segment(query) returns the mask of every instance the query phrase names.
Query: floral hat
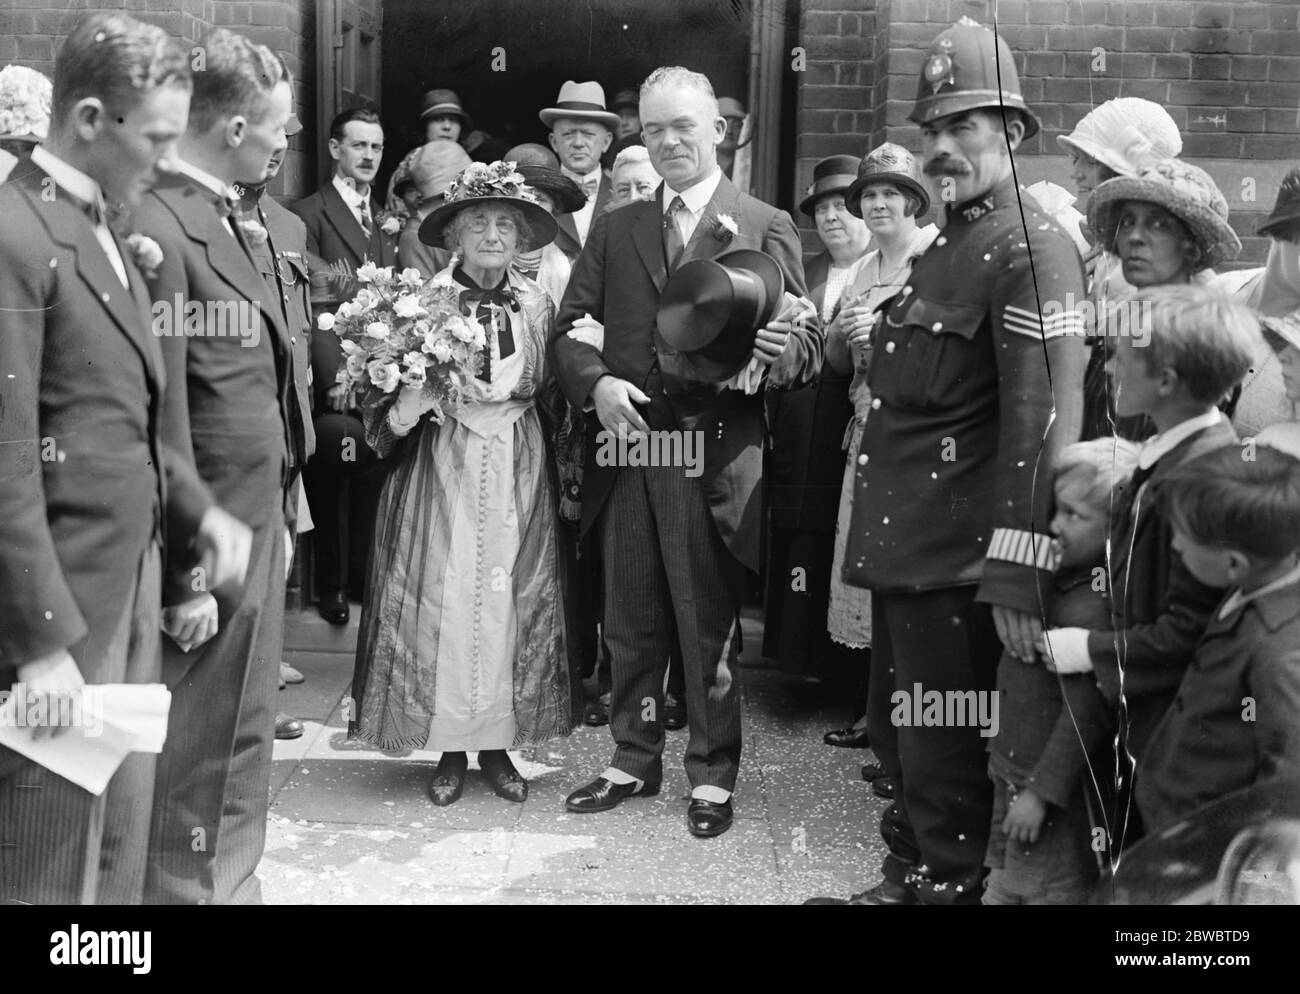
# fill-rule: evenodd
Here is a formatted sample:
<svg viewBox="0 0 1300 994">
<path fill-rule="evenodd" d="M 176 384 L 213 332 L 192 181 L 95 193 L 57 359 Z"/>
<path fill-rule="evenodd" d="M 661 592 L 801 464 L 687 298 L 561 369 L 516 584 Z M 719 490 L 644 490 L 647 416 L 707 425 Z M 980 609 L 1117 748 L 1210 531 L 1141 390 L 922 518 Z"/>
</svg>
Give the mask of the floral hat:
<svg viewBox="0 0 1300 994">
<path fill-rule="evenodd" d="M 52 103 L 52 83 L 45 75 L 22 66 L 10 65 L 0 69 L 0 140 L 20 140 L 38 143 L 45 140 L 48 135 Z"/>
<path fill-rule="evenodd" d="M 420 240 L 426 244 L 443 247 L 443 231 L 456 215 L 465 208 L 492 203 L 508 204 L 520 210 L 533 233 L 533 248 L 540 248 L 554 239 L 558 230 L 555 220 L 541 205 L 514 162 L 499 161 L 490 164 L 473 163 L 457 176 L 447 189 L 445 203 L 430 213 L 421 224 L 418 232 Z"/>
<path fill-rule="evenodd" d="M 1205 254 L 1202 266 L 1208 268 L 1235 258 L 1242 249 L 1241 241 L 1228 223 L 1229 209 L 1225 198 L 1210 176 L 1202 168 L 1171 158 L 1152 162 L 1133 177 L 1120 176 L 1104 182 L 1093 191 L 1088 204 L 1088 222 L 1093 231 L 1099 233 L 1103 246 L 1113 245 L 1121 209 L 1127 201 L 1142 201 L 1156 204 L 1180 219 L 1190 230 Z"/>
</svg>

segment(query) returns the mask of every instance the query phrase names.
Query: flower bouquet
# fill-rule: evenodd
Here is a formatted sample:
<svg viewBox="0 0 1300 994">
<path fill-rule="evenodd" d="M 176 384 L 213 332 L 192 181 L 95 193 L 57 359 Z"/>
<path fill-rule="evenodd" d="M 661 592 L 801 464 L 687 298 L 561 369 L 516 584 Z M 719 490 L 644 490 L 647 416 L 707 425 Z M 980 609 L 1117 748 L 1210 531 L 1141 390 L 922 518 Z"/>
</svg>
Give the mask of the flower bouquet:
<svg viewBox="0 0 1300 994">
<path fill-rule="evenodd" d="M 434 421 L 441 424 L 447 407 L 457 405 L 465 398 L 467 386 L 479 372 L 486 337 L 482 326 L 460 314 L 458 289 L 425 282 L 417 269 L 408 268 L 396 275 L 391 267 L 379 268 L 369 262 L 356 269 L 355 278 L 361 286 L 352 300 L 318 316 L 318 327 L 338 335 L 346 361 L 338 376 L 363 412 L 390 407 L 399 386 L 419 389 Z"/>
</svg>

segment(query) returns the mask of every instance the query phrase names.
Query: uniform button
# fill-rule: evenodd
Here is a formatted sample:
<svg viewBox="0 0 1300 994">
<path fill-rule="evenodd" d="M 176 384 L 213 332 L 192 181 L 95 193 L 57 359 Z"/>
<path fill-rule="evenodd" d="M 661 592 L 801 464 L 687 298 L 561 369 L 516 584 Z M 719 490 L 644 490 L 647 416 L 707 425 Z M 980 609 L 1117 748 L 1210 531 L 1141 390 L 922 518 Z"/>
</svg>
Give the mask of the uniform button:
<svg viewBox="0 0 1300 994">
<path fill-rule="evenodd" d="M 657 353 L 657 348 L 652 344 L 649 348 L 649 353 L 653 355 Z"/>
<path fill-rule="evenodd" d="M 941 246 L 945 245 L 947 242 L 946 236 L 939 236 L 936 240 L 936 245 Z"/>
<path fill-rule="evenodd" d="M 890 341 L 885 344 L 885 349 L 886 353 L 892 354 L 896 349 L 896 344 L 894 341 Z"/>
<path fill-rule="evenodd" d="M 857 459 L 858 465 L 864 466 L 868 464 L 869 458 L 867 454 L 860 454 Z"/>
<path fill-rule="evenodd" d="M 107 292 L 103 292 L 101 297 L 102 302 L 106 304 L 110 302 L 110 296 Z"/>
<path fill-rule="evenodd" d="M 871 406 L 873 410 L 879 410 L 882 405 L 880 398 L 876 398 L 872 400 Z"/>
</svg>

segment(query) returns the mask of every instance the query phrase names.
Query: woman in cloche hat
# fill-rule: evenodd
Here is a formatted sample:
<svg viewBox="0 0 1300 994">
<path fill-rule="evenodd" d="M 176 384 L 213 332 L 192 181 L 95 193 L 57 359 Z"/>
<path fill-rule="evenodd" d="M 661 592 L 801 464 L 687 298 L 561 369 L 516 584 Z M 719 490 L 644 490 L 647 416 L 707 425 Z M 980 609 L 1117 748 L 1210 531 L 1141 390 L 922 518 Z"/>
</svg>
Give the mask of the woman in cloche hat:
<svg viewBox="0 0 1300 994">
<path fill-rule="evenodd" d="M 419 124 L 423 132 L 423 142 L 447 141 L 463 146 L 473 127 L 472 119 L 462 105 L 459 97 L 454 91 L 447 89 L 432 89 L 422 97 Z M 398 165 L 390 180 L 386 207 L 389 211 L 400 212 L 405 206 L 396 192 L 397 185 L 408 178 L 413 161 L 425 145 L 421 144 L 407 153 Z"/>
<path fill-rule="evenodd" d="M 420 389 L 403 386 L 387 409 L 367 411 L 367 437 L 383 456 L 406 438 L 381 494 L 376 537 L 361 618 L 353 688 L 356 707 L 353 735 L 387 749 L 429 749 L 443 753 L 428 788 L 434 805 L 454 804 L 464 790 L 469 752 L 477 752 L 480 767 L 493 791 L 507 801 L 523 802 L 529 790 L 505 750 L 570 734 L 582 688 L 571 683 L 557 568 L 556 500 L 538 406 L 557 394 L 544 390 L 550 375 L 546 347 L 555 309 L 543 288 L 511 267 L 517 253 L 552 240 L 557 224 L 510 162 L 472 163 L 452 184 L 443 203 L 421 222 L 420 238 L 454 252 L 452 262 L 430 282 L 458 292 L 462 313 L 486 332 L 483 366 L 462 404 L 448 410 L 441 425 L 428 419 Z"/>
</svg>

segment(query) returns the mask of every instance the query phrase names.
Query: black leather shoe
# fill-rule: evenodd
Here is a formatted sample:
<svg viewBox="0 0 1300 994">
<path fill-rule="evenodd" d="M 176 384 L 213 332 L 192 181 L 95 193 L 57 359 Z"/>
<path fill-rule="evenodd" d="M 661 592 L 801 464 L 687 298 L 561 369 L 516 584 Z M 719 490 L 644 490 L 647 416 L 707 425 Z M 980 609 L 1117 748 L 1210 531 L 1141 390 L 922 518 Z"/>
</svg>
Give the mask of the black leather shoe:
<svg viewBox="0 0 1300 994">
<path fill-rule="evenodd" d="M 866 729 L 847 728 L 828 731 L 824 735 L 823 740 L 826 745 L 847 748 L 869 748 L 869 741 Z"/>
<path fill-rule="evenodd" d="M 491 753 L 485 752 L 479 753 L 479 762 L 481 770 L 498 797 L 516 803 L 523 803 L 528 797 L 528 784 L 519 774 L 504 752 Z"/>
<path fill-rule="evenodd" d="M 821 896 L 808 899 L 803 903 L 807 906 L 818 905 L 884 905 L 888 906 L 915 905 L 918 901 L 914 894 L 904 886 L 886 880 L 866 891 L 853 895 L 847 899 Z"/>
<path fill-rule="evenodd" d="M 304 734 L 304 726 L 300 720 L 286 713 L 278 712 L 276 716 L 275 735 L 276 740 L 287 740 L 299 738 Z"/>
<path fill-rule="evenodd" d="M 343 590 L 335 588 L 323 590 L 319 598 L 318 609 L 321 616 L 331 624 L 344 625 L 348 623 L 350 616 L 350 609 L 348 600 Z"/>
<path fill-rule="evenodd" d="M 591 727 L 601 727 L 609 724 L 609 709 L 611 696 L 608 690 L 599 695 L 597 699 L 589 704 L 584 715 L 584 724 Z"/>
<path fill-rule="evenodd" d="M 693 798 L 688 806 L 687 817 L 688 828 L 692 835 L 703 838 L 720 835 L 730 828 L 734 816 L 730 800 L 720 804 Z"/>
<path fill-rule="evenodd" d="M 890 799 L 894 799 L 896 795 L 896 787 L 894 778 L 887 776 L 874 780 L 871 784 L 871 788 L 874 794 L 883 798 Z"/>
<path fill-rule="evenodd" d="M 886 777 L 887 775 L 882 766 L 878 763 L 871 763 L 862 765 L 861 774 L 863 780 L 869 783 Z"/>
<path fill-rule="evenodd" d="M 429 797 L 436 806 L 449 806 L 459 800 L 462 794 L 466 778 L 467 757 L 463 752 L 440 758 L 429 786 Z"/>
<path fill-rule="evenodd" d="M 616 784 L 602 777 L 598 777 L 591 783 L 569 795 L 565 803 L 566 811 L 573 813 L 592 813 L 610 810 L 616 807 L 625 799 L 634 795 L 647 797 L 657 795 L 661 786 L 657 783 L 645 783 L 639 791 L 635 783 L 625 784 Z"/>
<path fill-rule="evenodd" d="M 684 699 L 677 694 L 669 693 L 664 697 L 663 716 L 663 725 L 666 730 L 678 730 L 684 728 L 687 723 L 687 712 Z"/>
</svg>

